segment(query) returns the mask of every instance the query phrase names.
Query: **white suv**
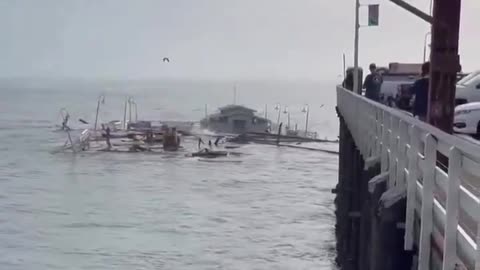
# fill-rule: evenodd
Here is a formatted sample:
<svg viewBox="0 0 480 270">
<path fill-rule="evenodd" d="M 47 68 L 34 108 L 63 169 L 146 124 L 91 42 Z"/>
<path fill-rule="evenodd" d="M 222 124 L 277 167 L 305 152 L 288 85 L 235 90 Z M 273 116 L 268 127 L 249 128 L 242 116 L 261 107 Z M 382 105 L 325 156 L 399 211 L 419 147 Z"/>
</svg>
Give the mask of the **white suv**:
<svg viewBox="0 0 480 270">
<path fill-rule="evenodd" d="M 472 102 L 480 102 L 480 70 L 473 72 L 459 81 L 458 82 L 456 88 L 455 105 L 459 105 Z"/>
<path fill-rule="evenodd" d="M 454 132 L 467 134 L 476 135 L 480 134 L 480 102 L 473 102 L 457 106 L 455 109 L 454 122 L 453 126 Z"/>
</svg>

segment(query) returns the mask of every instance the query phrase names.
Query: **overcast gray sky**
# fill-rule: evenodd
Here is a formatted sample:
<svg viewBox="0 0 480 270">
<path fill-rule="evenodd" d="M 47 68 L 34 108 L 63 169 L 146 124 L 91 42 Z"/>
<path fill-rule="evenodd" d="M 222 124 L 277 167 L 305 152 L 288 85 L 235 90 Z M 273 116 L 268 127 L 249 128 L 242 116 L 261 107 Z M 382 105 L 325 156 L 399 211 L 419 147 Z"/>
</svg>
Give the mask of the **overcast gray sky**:
<svg viewBox="0 0 480 270">
<path fill-rule="evenodd" d="M 24 76 L 31 77 L 64 77 L 132 79 L 151 78 L 253 79 L 270 78 L 333 80 L 342 72 L 342 52 L 347 53 L 347 63 L 353 63 L 353 29 L 354 0 L 40 0 L 0 0 L 0 77 Z M 392 61 L 405 62 L 421 62 L 424 36 L 430 30 L 427 24 L 386 0 L 376 0 L 362 3 L 380 3 L 380 27 L 361 28 L 360 45 L 360 62 L 365 68 L 371 61 L 382 65 Z M 463 0 L 461 35 L 461 60 L 464 70 L 480 69 L 479 53 L 480 45 L 480 0 Z M 428 10 L 429 0 L 410 0 L 424 10 Z M 168 64 L 162 63 L 163 56 L 168 56 L 172 61 Z M 362 21 L 366 22 L 366 10 L 362 10 Z"/>
</svg>

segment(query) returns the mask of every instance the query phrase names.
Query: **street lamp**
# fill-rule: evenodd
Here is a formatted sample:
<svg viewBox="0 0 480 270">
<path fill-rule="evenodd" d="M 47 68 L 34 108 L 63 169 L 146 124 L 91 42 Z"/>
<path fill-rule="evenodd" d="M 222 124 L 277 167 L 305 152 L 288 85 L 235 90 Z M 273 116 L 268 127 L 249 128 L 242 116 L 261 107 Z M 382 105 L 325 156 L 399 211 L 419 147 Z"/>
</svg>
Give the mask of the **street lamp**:
<svg viewBox="0 0 480 270">
<path fill-rule="evenodd" d="M 277 122 L 277 126 L 279 125 L 280 121 L 281 105 L 277 103 L 278 104 L 276 104 L 274 109 L 278 111 Z"/>
<path fill-rule="evenodd" d="M 290 128 L 290 113 L 287 106 L 285 106 L 283 113 L 286 114 L 287 114 L 287 125 L 286 130 L 288 131 Z"/>
<path fill-rule="evenodd" d="M 430 35 L 431 37 L 431 32 L 429 32 L 425 34 L 423 49 L 423 61 L 425 64 L 426 60 L 426 56 L 427 44 L 427 39 Z"/>
<path fill-rule="evenodd" d="M 129 112 L 129 124 L 132 120 L 132 104 L 136 103 L 135 102 L 133 98 L 134 97 L 130 97 L 128 98 Z"/>
<path fill-rule="evenodd" d="M 100 104 L 104 104 L 105 102 L 105 97 L 104 95 L 100 95 L 98 98 L 97 103 L 96 114 L 94 126 L 94 130 L 97 130 L 98 116 L 99 114 Z"/>
<path fill-rule="evenodd" d="M 123 125 L 124 130 L 128 129 L 127 128 L 127 121 L 126 123 L 127 119 L 126 118 L 127 114 L 127 110 L 128 102 L 129 98 L 127 96 L 125 100 L 124 110 Z"/>
<path fill-rule="evenodd" d="M 135 105 L 134 106 L 135 114 L 135 122 L 138 122 L 138 112 L 137 103 L 133 100 L 132 99 L 131 104 Z"/>
<path fill-rule="evenodd" d="M 307 104 L 306 103 L 302 110 L 303 113 L 306 113 L 305 124 L 305 137 L 307 137 L 308 128 L 309 112 L 309 105 Z"/>
</svg>

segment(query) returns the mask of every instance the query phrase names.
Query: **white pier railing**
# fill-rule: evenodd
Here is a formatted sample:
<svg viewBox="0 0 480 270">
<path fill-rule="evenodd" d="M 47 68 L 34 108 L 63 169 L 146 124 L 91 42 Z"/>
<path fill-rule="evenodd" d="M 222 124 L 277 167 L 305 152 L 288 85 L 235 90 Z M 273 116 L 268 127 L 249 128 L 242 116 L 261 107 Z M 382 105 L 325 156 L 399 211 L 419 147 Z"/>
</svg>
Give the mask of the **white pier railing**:
<svg viewBox="0 0 480 270">
<path fill-rule="evenodd" d="M 407 208 L 405 228 L 405 250 L 412 250 L 414 243 L 419 248 L 418 270 L 437 269 L 452 270 L 462 265 L 466 268 L 480 270 L 480 231 L 478 225 L 480 221 L 480 146 L 456 136 L 448 134 L 414 118 L 404 112 L 376 103 L 338 86 L 337 91 L 338 110 L 346 123 L 367 165 L 377 162 L 381 162 L 381 176 L 387 180 L 389 189 L 397 189 L 399 194 L 407 194 Z M 437 152 L 448 157 L 448 169 L 437 167 Z M 443 253 L 443 257 L 435 261 L 432 255 L 432 244 Z M 415 221 L 421 220 L 419 227 Z"/>
</svg>

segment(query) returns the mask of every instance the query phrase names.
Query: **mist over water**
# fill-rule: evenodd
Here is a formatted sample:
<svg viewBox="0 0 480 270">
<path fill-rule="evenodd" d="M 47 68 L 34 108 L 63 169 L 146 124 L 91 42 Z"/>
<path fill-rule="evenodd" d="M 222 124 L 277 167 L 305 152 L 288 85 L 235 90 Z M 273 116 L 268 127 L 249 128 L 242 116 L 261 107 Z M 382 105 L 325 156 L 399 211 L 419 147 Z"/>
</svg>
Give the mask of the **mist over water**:
<svg viewBox="0 0 480 270">
<path fill-rule="evenodd" d="M 237 149 L 244 154 L 234 163 L 201 162 L 183 155 L 196 149 L 195 141 L 184 141 L 185 152 L 155 155 L 141 154 L 85 153 L 74 155 L 70 153 L 50 154 L 51 150 L 65 141 L 65 134 L 53 131 L 60 120 L 58 114 L 61 107 L 68 108 L 73 124 L 79 117 L 93 123 L 97 98 L 100 93 L 106 94 L 106 103 L 101 109 L 101 121 L 121 119 L 126 93 L 135 97 L 140 119 L 197 120 L 203 117 L 205 103 L 211 113 L 216 107 L 233 102 L 233 83 L 194 82 L 138 83 L 132 84 L 66 84 L 59 86 L 3 86 L 0 93 L 0 148 L 3 154 L 0 162 L 0 266 L 8 269 L 332 269 L 334 255 L 334 209 L 331 191 L 337 180 L 337 157 L 329 154 L 259 145 L 247 145 Z M 237 102 L 262 111 L 267 102 L 270 118 L 277 118 L 274 103 L 287 104 L 294 120 L 303 126 L 305 116 L 300 110 L 306 102 L 311 108 L 311 129 L 317 131 L 320 137 L 336 138 L 337 122 L 334 110 L 335 86 L 315 83 L 237 82 Z M 332 149 L 336 145 L 324 145 Z M 281 121 L 286 119 L 282 112 Z"/>
</svg>

